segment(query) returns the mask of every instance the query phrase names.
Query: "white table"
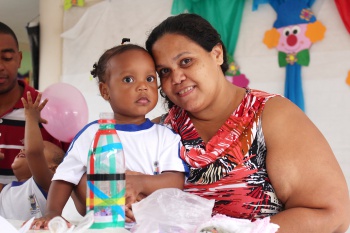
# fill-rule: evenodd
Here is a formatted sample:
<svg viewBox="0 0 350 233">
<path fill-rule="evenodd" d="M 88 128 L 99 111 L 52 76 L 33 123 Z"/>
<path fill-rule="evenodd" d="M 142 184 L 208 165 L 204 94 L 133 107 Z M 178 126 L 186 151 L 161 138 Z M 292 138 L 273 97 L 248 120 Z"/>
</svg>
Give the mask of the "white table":
<svg viewBox="0 0 350 233">
<path fill-rule="evenodd" d="M 129 233 L 131 232 L 123 228 L 115 228 L 113 229 L 109 228 L 106 229 L 98 230 L 94 229 L 90 229 L 85 232 L 88 233 L 92 233 L 101 232 L 106 233 L 110 232 L 117 233 Z M 23 223 L 23 221 L 21 220 L 8 220 L 16 229 L 20 229 Z M 48 233 L 51 231 L 47 230 L 30 230 L 26 233 Z"/>
</svg>

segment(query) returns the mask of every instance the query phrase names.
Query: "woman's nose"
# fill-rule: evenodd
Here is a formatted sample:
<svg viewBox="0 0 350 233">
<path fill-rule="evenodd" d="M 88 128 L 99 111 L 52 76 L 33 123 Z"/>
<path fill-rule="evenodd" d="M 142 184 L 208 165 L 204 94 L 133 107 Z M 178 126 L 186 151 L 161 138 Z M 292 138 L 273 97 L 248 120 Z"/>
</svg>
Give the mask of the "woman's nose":
<svg viewBox="0 0 350 233">
<path fill-rule="evenodd" d="M 183 72 L 179 70 L 180 71 L 176 70 L 173 70 L 172 75 L 172 80 L 173 84 L 181 84 L 186 78 L 185 74 Z"/>
</svg>

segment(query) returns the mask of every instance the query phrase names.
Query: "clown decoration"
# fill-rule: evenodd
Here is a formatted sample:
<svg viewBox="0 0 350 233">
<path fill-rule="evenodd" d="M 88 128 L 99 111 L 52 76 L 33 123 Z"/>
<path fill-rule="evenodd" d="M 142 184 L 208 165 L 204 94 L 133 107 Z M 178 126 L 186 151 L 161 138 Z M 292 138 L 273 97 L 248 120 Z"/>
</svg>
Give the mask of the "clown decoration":
<svg viewBox="0 0 350 233">
<path fill-rule="evenodd" d="M 314 0 L 269 0 L 270 4 L 277 13 L 277 18 L 272 29 L 266 32 L 263 41 L 268 48 L 276 48 L 278 51 L 278 61 L 280 67 L 286 67 L 286 76 L 284 97 L 285 96 L 297 105 L 304 111 L 304 101 L 301 76 L 301 66 L 308 66 L 310 61 L 309 50 L 312 44 L 323 39 L 326 29 L 320 21 L 317 21 L 315 16 L 310 8 Z"/>
</svg>

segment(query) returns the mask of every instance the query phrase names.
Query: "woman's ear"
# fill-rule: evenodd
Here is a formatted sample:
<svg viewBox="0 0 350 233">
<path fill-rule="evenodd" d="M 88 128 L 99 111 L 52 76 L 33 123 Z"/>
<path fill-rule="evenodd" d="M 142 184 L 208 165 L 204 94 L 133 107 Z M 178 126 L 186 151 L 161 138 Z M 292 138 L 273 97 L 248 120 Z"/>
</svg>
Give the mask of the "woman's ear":
<svg viewBox="0 0 350 233">
<path fill-rule="evenodd" d="M 212 49 L 211 53 L 214 57 L 214 58 L 219 66 L 221 66 L 223 63 L 223 49 L 222 44 L 219 43 L 215 45 Z"/>
<path fill-rule="evenodd" d="M 105 83 L 100 82 L 99 84 L 99 88 L 101 96 L 106 100 L 108 100 L 106 101 L 110 100 L 109 90 L 107 84 Z"/>
</svg>

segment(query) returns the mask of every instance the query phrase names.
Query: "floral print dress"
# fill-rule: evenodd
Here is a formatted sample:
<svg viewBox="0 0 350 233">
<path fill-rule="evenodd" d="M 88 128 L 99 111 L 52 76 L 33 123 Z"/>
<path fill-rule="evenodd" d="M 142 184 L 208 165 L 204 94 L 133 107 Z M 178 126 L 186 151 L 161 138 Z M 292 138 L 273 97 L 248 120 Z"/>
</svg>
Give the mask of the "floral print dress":
<svg viewBox="0 0 350 233">
<path fill-rule="evenodd" d="M 213 214 L 223 214 L 232 217 L 249 219 L 253 220 L 259 218 L 267 217 L 275 214 L 283 210 L 283 206 L 281 202 L 277 197 L 268 176 L 266 168 L 266 157 L 267 151 L 261 124 L 261 117 L 265 104 L 268 100 L 277 95 L 255 90 L 247 89 L 244 98 L 238 107 L 220 128 L 216 134 L 209 142 L 205 143 L 198 134 L 186 111 L 177 106 L 173 107 L 166 116 L 163 123 L 171 127 L 176 133 L 180 134 L 186 152 L 182 154 L 182 158 L 187 164 L 189 173 L 185 185 L 185 191 L 209 199 L 215 199 Z"/>
</svg>

